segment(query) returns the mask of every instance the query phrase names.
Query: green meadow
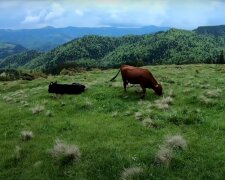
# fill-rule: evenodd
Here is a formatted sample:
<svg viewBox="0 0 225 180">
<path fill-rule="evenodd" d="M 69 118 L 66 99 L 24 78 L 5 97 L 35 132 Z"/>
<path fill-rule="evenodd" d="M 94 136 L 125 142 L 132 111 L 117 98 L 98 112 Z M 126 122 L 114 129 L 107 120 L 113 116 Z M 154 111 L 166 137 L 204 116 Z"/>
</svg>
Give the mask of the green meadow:
<svg viewBox="0 0 225 180">
<path fill-rule="evenodd" d="M 104 180 L 113 179 L 223 179 L 225 174 L 225 65 L 163 65 L 159 66 L 146 66 L 163 86 L 163 96 L 158 96 L 149 88 L 146 97 L 141 99 L 141 90 L 139 86 L 128 85 L 127 93 L 124 92 L 120 75 L 113 83 L 109 81 L 118 71 L 118 69 L 85 71 L 68 75 L 50 76 L 29 81 L 23 80 L 0 82 L 0 179 L 80 179 L 100 179 Z M 60 83 L 68 83 L 79 82 L 86 86 L 85 92 L 79 95 L 56 95 L 48 93 L 48 84 L 53 81 Z"/>
</svg>

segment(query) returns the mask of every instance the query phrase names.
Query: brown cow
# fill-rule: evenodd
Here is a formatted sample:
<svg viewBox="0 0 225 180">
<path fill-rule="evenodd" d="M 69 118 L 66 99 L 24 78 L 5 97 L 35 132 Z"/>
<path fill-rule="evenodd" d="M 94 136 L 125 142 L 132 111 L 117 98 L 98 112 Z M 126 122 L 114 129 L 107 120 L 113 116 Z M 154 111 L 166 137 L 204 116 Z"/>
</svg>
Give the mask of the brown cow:
<svg viewBox="0 0 225 180">
<path fill-rule="evenodd" d="M 126 91 L 126 85 L 127 87 L 128 83 L 135 84 L 140 84 L 140 85 L 143 90 L 143 97 L 145 97 L 146 89 L 147 88 L 152 88 L 155 92 L 158 95 L 162 95 L 162 86 L 158 83 L 149 70 L 141 68 L 131 66 L 127 65 L 121 65 L 119 72 L 109 81 L 113 81 L 118 75 L 121 71 L 125 93 Z"/>
</svg>

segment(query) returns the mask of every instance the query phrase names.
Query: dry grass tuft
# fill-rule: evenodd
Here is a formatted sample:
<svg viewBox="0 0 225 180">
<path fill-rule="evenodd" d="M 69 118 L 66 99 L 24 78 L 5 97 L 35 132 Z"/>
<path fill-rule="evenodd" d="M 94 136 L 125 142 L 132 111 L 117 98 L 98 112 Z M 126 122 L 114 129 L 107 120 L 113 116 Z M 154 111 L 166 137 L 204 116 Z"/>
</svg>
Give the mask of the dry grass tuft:
<svg viewBox="0 0 225 180">
<path fill-rule="evenodd" d="M 142 120 L 143 118 L 143 114 L 140 112 L 136 112 L 135 115 L 136 120 Z"/>
<path fill-rule="evenodd" d="M 118 112 L 116 111 L 114 112 L 113 112 L 111 116 L 113 117 L 117 117 L 118 116 Z"/>
<path fill-rule="evenodd" d="M 166 146 L 167 146 L 173 149 L 177 149 L 178 148 L 183 150 L 186 149 L 187 145 L 187 143 L 185 139 L 181 136 L 180 135 L 176 135 L 174 136 L 168 137 L 166 140 Z"/>
<path fill-rule="evenodd" d="M 163 110 L 165 110 L 169 108 L 169 105 L 172 105 L 173 101 L 173 97 L 172 99 L 169 95 L 168 97 L 160 99 L 155 101 L 155 105 L 158 109 Z"/>
<path fill-rule="evenodd" d="M 170 90 L 168 94 L 170 98 L 171 97 L 176 97 L 176 95 L 173 90 Z"/>
<path fill-rule="evenodd" d="M 10 102 L 14 99 L 12 97 L 8 96 L 4 96 L 3 99 L 5 102 Z"/>
<path fill-rule="evenodd" d="M 32 113 L 35 114 L 39 114 L 40 112 L 44 111 L 45 107 L 42 105 L 37 105 L 31 109 Z"/>
<path fill-rule="evenodd" d="M 146 118 L 148 119 L 144 119 L 142 122 L 143 125 L 148 128 L 153 128 L 157 127 L 156 123 L 150 118 Z"/>
<path fill-rule="evenodd" d="M 27 141 L 32 139 L 33 137 L 33 132 L 31 131 L 22 131 L 21 133 L 21 137 L 23 141 Z"/>
<path fill-rule="evenodd" d="M 18 160 L 21 158 L 21 149 L 22 151 L 21 147 L 17 146 L 16 146 L 14 150 L 14 152 L 13 157 Z"/>
<path fill-rule="evenodd" d="M 86 98 L 84 102 L 81 107 L 84 109 L 91 109 L 93 105 L 93 104 L 90 99 Z"/>
<path fill-rule="evenodd" d="M 213 99 L 206 97 L 203 95 L 199 97 L 200 102 L 206 105 L 211 105 L 215 104 L 215 101 Z"/>
<path fill-rule="evenodd" d="M 213 90 L 209 90 L 205 92 L 205 96 L 209 97 L 210 98 L 216 98 L 220 97 L 220 96 L 222 92 L 222 90 L 220 89 L 217 89 Z"/>
<path fill-rule="evenodd" d="M 77 146 L 64 143 L 63 141 L 57 140 L 56 141 L 54 147 L 49 151 L 52 156 L 53 157 L 57 159 L 62 161 L 63 164 L 70 163 L 68 162 L 73 162 L 77 163 L 79 160 L 81 156 L 81 154 L 79 148 Z"/>
<path fill-rule="evenodd" d="M 155 161 L 160 164 L 165 165 L 167 167 L 168 167 L 172 159 L 172 150 L 163 146 L 163 147 L 160 148 L 155 157 Z"/>
<path fill-rule="evenodd" d="M 46 116 L 51 117 L 53 116 L 53 113 L 49 110 L 47 110 L 45 114 Z"/>
<path fill-rule="evenodd" d="M 23 100 L 21 100 L 20 103 L 22 106 L 27 107 L 29 106 L 29 103 L 27 101 Z"/>
<path fill-rule="evenodd" d="M 131 167 L 133 168 L 128 168 L 124 169 L 123 173 L 122 171 L 121 179 L 124 180 L 133 179 L 133 177 L 138 175 L 143 172 L 143 169 L 139 167 Z"/>
</svg>

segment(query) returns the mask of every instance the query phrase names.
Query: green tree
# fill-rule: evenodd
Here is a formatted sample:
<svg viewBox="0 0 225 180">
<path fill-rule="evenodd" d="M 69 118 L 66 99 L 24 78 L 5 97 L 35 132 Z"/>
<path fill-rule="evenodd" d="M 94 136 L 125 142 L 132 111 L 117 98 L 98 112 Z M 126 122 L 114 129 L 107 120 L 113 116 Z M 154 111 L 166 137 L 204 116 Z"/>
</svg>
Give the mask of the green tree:
<svg viewBox="0 0 225 180">
<path fill-rule="evenodd" d="M 225 64 L 224 56 L 223 51 L 224 50 L 222 50 L 218 59 L 218 64 Z"/>
</svg>

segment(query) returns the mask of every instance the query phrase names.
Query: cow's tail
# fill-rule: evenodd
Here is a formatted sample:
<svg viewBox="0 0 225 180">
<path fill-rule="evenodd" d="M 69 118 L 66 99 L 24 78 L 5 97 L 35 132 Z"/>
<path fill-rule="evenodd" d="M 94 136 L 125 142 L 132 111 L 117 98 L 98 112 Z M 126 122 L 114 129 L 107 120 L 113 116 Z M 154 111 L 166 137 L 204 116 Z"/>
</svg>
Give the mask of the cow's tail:
<svg viewBox="0 0 225 180">
<path fill-rule="evenodd" d="M 116 76 L 117 77 L 121 70 L 119 70 L 117 74 L 109 81 L 111 81 L 115 80 Z"/>
</svg>

